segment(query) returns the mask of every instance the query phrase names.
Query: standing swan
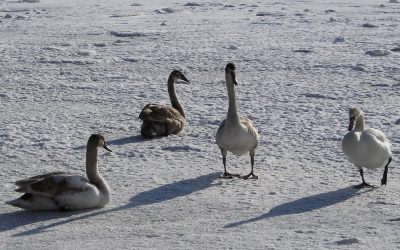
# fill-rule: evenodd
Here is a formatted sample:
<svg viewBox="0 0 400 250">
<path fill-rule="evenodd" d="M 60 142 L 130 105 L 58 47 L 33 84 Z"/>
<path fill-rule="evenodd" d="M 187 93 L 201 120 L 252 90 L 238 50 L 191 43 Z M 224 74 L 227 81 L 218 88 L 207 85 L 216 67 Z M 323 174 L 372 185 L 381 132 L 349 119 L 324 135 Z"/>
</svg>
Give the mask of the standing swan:
<svg viewBox="0 0 400 250">
<path fill-rule="evenodd" d="M 112 152 L 106 145 L 103 135 L 94 134 L 90 136 L 87 144 L 86 165 L 86 170 L 88 179 L 79 175 L 63 172 L 54 172 L 36 176 L 18 181 L 15 184 L 20 187 L 17 192 L 26 193 L 19 198 L 5 203 L 28 210 L 76 210 L 103 207 L 109 203 L 111 196 L 110 189 L 107 183 L 100 175 L 98 169 L 98 163 L 97 159 L 98 147 L 102 147 L 108 151 Z"/>
<path fill-rule="evenodd" d="M 238 176 L 245 179 L 258 179 L 258 176 L 254 175 L 253 171 L 255 151 L 259 143 L 259 136 L 252 122 L 247 118 L 239 115 L 235 95 L 235 87 L 238 83 L 236 79 L 235 66 L 232 62 L 226 65 L 225 72 L 226 84 L 228 93 L 229 105 L 227 116 L 218 129 L 216 136 L 216 142 L 220 149 L 223 157 L 224 172 L 221 176 L 221 178 L 231 178 L 235 176 Z M 246 154 L 248 151 L 251 158 L 251 170 L 250 174 L 243 176 L 228 173 L 226 169 L 226 157 L 228 151 L 240 156 Z"/>
<path fill-rule="evenodd" d="M 385 167 L 383 177 L 381 181 L 381 185 L 386 185 L 387 179 L 388 167 L 392 160 L 392 154 L 390 150 L 390 142 L 381 131 L 371 128 L 365 128 L 364 113 L 359 107 L 352 107 L 349 112 L 350 123 L 348 128 L 349 132 L 345 135 L 342 141 L 342 150 L 348 158 L 359 170 L 362 180 L 362 184 L 358 185 L 353 188 L 359 188 L 373 187 L 373 186 L 365 182 L 363 168 L 372 169 L 383 167 Z M 353 131 L 354 122 L 356 123 Z"/>
<path fill-rule="evenodd" d="M 184 110 L 177 96 L 175 88 L 175 82 L 179 79 L 184 81 L 189 82 L 180 70 L 173 70 L 168 79 L 168 91 L 172 106 L 166 106 L 155 104 L 147 104 L 140 113 L 139 118 L 144 122 L 141 126 L 141 135 L 146 138 L 153 138 L 159 136 L 166 136 L 170 134 L 177 134 L 182 131 L 186 123 Z"/>
</svg>

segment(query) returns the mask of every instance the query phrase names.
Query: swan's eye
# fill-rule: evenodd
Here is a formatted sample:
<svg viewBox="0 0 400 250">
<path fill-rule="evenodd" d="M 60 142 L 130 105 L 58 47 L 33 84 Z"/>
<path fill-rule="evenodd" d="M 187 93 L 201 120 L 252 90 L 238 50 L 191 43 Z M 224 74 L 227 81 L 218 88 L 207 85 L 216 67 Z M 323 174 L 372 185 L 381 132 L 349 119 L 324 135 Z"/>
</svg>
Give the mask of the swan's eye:
<svg viewBox="0 0 400 250">
<path fill-rule="evenodd" d="M 355 114 L 354 116 L 349 119 L 351 120 L 355 120 L 356 116 Z"/>
<path fill-rule="evenodd" d="M 157 121 L 156 124 L 160 125 L 164 125 L 164 123 L 160 121 Z"/>
</svg>

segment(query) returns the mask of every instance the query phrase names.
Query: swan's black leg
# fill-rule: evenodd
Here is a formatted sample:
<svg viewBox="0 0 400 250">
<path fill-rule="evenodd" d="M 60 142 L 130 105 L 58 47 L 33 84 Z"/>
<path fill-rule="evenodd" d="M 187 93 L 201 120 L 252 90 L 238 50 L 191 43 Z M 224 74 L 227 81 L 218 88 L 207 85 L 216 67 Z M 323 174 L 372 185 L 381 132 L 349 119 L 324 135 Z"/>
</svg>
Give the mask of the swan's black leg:
<svg viewBox="0 0 400 250">
<path fill-rule="evenodd" d="M 362 184 L 355 186 L 353 187 L 357 189 L 366 188 L 370 188 L 374 186 L 372 185 L 371 185 L 365 182 L 364 177 L 364 173 L 362 167 L 359 171 L 362 178 Z"/>
<path fill-rule="evenodd" d="M 387 183 L 387 177 L 388 171 L 388 167 L 392 160 L 392 158 L 391 156 L 388 160 L 388 162 L 385 166 L 385 167 L 382 180 L 381 181 L 381 185 L 386 185 Z"/>
<path fill-rule="evenodd" d="M 226 156 L 227 155 L 223 155 L 223 161 L 224 169 L 224 173 L 219 177 L 222 178 L 230 179 L 234 177 L 238 177 L 241 175 L 237 174 L 231 174 L 227 172 L 226 167 Z M 221 148 L 221 152 L 224 154 L 224 153 Z"/>
<path fill-rule="evenodd" d="M 240 178 L 245 179 L 258 179 L 258 176 L 254 175 L 253 171 L 254 163 L 254 156 L 252 156 L 251 159 L 251 170 L 250 174 L 244 176 L 240 176 Z"/>
</svg>

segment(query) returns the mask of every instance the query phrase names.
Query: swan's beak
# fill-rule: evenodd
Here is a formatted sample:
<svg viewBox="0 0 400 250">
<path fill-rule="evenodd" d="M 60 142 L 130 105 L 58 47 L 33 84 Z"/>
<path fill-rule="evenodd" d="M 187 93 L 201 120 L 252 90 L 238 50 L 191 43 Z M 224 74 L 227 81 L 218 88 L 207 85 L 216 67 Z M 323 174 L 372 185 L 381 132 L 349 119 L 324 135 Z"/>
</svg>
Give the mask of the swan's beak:
<svg viewBox="0 0 400 250">
<path fill-rule="evenodd" d="M 189 83 L 190 83 L 188 79 L 182 74 L 181 76 L 181 80 L 185 81 Z"/>
<path fill-rule="evenodd" d="M 354 125 L 354 120 L 355 119 L 351 118 L 349 123 L 348 130 L 351 131 L 353 129 Z"/>
<path fill-rule="evenodd" d="M 238 83 L 236 77 L 235 72 L 231 72 L 231 78 L 234 84 L 237 85 Z"/>
<path fill-rule="evenodd" d="M 112 150 L 108 148 L 106 144 L 105 145 L 104 143 L 103 148 L 110 152 L 112 152 Z"/>
</svg>

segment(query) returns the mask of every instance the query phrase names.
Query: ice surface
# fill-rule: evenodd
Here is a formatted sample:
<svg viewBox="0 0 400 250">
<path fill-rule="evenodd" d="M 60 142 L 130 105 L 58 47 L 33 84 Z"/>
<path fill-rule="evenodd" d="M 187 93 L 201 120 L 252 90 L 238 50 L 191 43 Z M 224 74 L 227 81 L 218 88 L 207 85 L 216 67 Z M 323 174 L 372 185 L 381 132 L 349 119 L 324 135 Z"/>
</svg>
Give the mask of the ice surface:
<svg viewBox="0 0 400 250">
<path fill-rule="evenodd" d="M 400 81 L 399 52 L 399 23 L 400 5 L 394 1 L 262 1 L 256 0 L 215 2 L 199 0 L 195 2 L 178 0 L 132 1 L 79 1 L 44 0 L 39 1 L 0 1 L 0 165 L 0 249 L 350 249 L 400 249 L 400 174 L 397 161 L 400 139 Z M 5 201 L 18 197 L 13 182 L 23 178 L 52 171 L 84 172 L 86 142 L 91 133 L 102 133 L 113 153 L 99 152 L 99 170 L 112 189 L 112 201 L 104 209 L 72 212 L 31 213 L 6 205 Z M 255 157 L 255 170 L 258 180 L 218 179 L 223 170 L 221 155 L 214 138 L 219 125 L 226 116 L 228 105 L 224 74 L 226 62 L 236 63 L 238 84 L 236 90 L 239 113 L 253 119 L 261 138 Z M 379 187 L 383 169 L 365 172 L 366 181 L 377 187 L 369 190 L 356 190 L 351 187 L 362 182 L 359 173 L 341 151 L 341 140 L 347 131 L 349 105 L 363 108 L 367 126 L 382 130 L 391 141 L 394 160 L 389 169 L 387 186 Z M 169 104 L 166 81 L 173 69 L 181 69 L 192 84 L 176 84 L 177 92 L 187 114 L 187 125 L 182 134 L 145 141 L 140 135 L 139 112 L 148 103 Z M 250 157 L 228 154 L 227 165 L 231 172 L 246 174 L 250 171 Z"/>
</svg>

